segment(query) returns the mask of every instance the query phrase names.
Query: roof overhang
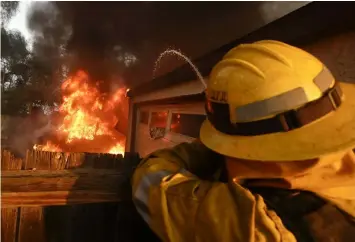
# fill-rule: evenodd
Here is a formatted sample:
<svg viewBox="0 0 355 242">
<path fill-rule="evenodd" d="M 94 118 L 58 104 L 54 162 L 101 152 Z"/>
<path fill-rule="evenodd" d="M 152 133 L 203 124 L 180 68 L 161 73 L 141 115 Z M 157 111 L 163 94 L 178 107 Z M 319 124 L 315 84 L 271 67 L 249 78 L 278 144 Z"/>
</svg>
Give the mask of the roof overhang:
<svg viewBox="0 0 355 242">
<path fill-rule="evenodd" d="M 185 96 L 189 96 L 203 93 L 205 89 L 202 83 L 198 80 L 193 80 L 195 81 L 190 81 L 178 84 L 171 87 L 161 89 L 133 97 L 132 98 L 132 102 L 135 103 L 139 103 L 151 101 L 170 99 L 178 96 L 180 97 Z"/>
</svg>

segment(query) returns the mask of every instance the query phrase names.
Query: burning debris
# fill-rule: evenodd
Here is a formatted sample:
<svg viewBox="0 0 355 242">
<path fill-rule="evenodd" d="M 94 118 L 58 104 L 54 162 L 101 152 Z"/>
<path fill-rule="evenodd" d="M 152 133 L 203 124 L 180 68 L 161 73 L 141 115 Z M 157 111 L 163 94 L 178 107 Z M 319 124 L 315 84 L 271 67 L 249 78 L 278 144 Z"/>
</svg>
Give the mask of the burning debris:
<svg viewBox="0 0 355 242">
<path fill-rule="evenodd" d="M 111 94 L 103 94 L 99 91 L 98 82 L 93 84 L 88 75 L 83 71 L 78 71 L 76 74 L 70 77 L 62 84 L 61 88 L 63 101 L 59 109 L 59 118 L 53 132 L 44 144 L 37 144 L 32 148 L 41 150 L 57 152 L 61 151 L 70 152 L 112 153 L 113 154 L 123 154 L 125 145 L 125 136 L 115 129 L 118 119 L 117 109 L 124 100 L 126 92 L 125 88 L 121 88 Z"/>
</svg>

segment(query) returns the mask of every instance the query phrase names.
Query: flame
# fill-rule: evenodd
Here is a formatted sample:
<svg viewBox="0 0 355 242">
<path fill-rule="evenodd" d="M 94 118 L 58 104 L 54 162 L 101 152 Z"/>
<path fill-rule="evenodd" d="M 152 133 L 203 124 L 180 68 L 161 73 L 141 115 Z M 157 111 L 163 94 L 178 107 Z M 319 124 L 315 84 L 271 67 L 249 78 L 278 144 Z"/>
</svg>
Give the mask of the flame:
<svg viewBox="0 0 355 242">
<path fill-rule="evenodd" d="M 43 145 L 35 144 L 33 148 L 36 150 L 49 151 L 55 152 L 59 152 L 62 151 L 59 146 L 54 144 L 49 141 L 47 141 L 45 145 Z"/>
<path fill-rule="evenodd" d="M 80 71 L 63 82 L 61 89 L 63 96 L 63 101 L 59 109 L 62 121 L 56 130 L 57 141 L 47 141 L 45 145 L 33 148 L 49 151 L 66 151 L 89 152 L 101 153 L 124 154 L 124 148 L 125 137 L 114 128 L 118 121 L 117 114 L 117 108 L 125 97 L 126 92 L 125 88 L 118 89 L 116 92 L 110 95 L 100 93 L 96 85 L 89 81 L 88 75 L 83 71 Z"/>
<path fill-rule="evenodd" d="M 123 156 L 125 147 L 120 144 L 117 144 L 117 145 L 111 148 L 108 152 L 108 153 L 115 154 L 122 154 Z"/>
</svg>

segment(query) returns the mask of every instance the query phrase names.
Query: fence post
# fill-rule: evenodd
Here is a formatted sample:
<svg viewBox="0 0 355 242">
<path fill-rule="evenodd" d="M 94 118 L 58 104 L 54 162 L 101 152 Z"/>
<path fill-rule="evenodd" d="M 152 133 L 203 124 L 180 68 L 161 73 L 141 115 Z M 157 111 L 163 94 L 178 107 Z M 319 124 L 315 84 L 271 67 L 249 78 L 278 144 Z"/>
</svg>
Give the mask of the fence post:
<svg viewBox="0 0 355 242">
<path fill-rule="evenodd" d="M 20 214 L 20 208 L 2 208 L 1 211 L 1 241 L 6 242 L 17 242 L 17 236 L 18 218 Z M 1 152 L 1 169 L 4 170 L 20 170 L 22 166 L 22 160 L 20 159 L 16 159 L 9 151 L 3 150 Z"/>
</svg>

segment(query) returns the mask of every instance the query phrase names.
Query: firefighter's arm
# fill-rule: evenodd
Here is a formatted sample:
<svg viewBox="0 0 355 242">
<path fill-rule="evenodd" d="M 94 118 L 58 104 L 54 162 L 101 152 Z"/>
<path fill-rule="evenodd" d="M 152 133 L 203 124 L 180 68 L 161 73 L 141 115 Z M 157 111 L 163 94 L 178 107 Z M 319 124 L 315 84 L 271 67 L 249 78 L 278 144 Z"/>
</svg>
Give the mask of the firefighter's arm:
<svg viewBox="0 0 355 242">
<path fill-rule="evenodd" d="M 203 180 L 193 174 L 200 169 L 212 169 L 215 164 L 208 163 L 210 154 L 203 145 L 196 143 L 191 144 L 182 144 L 170 149 L 162 150 L 154 153 L 143 160 L 136 170 L 133 177 L 133 199 L 139 213 L 156 234 L 164 241 L 174 242 L 193 241 L 222 241 L 226 242 L 233 241 L 281 241 L 281 236 L 276 224 L 268 215 L 264 203 L 260 197 L 255 197 L 248 191 L 237 184 L 228 184 Z"/>
<path fill-rule="evenodd" d="M 219 171 L 224 163 L 224 158 L 220 155 L 212 151 L 198 141 L 190 143 L 182 143 L 178 145 L 171 149 L 165 149 L 159 150 L 153 153 L 146 158 L 145 157 L 145 161 L 141 162 L 142 166 L 146 160 L 154 158 L 163 158 L 169 160 L 169 162 L 175 164 L 176 166 L 184 169 L 203 179 L 210 179 L 218 169 Z"/>
</svg>

